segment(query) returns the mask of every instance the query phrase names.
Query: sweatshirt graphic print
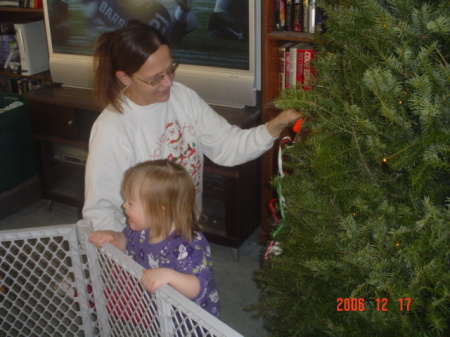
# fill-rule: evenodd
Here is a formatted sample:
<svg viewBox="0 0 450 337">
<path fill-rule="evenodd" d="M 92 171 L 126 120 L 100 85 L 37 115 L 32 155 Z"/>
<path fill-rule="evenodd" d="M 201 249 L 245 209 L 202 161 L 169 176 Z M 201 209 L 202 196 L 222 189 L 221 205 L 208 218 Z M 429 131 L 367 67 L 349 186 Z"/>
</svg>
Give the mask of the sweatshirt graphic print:
<svg viewBox="0 0 450 337">
<path fill-rule="evenodd" d="M 202 164 L 201 163 L 199 154 L 196 145 L 193 141 L 189 142 L 184 135 L 185 133 L 189 133 L 191 137 L 196 135 L 194 129 L 191 125 L 188 125 L 181 127 L 178 121 L 174 120 L 166 124 L 165 128 L 165 132 L 159 139 L 160 141 L 159 146 L 165 146 L 167 151 L 165 151 L 160 147 L 155 149 L 155 152 L 150 156 L 150 160 L 160 159 L 162 153 L 166 153 L 164 157 L 174 161 L 183 166 L 190 174 L 194 182 L 197 193 L 200 185 L 200 177 Z"/>
</svg>

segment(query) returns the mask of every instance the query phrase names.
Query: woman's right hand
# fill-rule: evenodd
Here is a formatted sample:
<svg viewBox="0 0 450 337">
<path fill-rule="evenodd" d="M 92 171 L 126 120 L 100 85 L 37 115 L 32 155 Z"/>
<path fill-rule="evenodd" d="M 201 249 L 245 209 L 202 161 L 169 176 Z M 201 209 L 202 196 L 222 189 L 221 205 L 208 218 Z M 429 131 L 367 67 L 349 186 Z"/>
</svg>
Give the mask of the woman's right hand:
<svg viewBox="0 0 450 337">
<path fill-rule="evenodd" d="M 273 138 L 278 137 L 285 128 L 293 125 L 296 121 L 303 116 L 294 109 L 288 109 L 281 112 L 275 117 L 270 121 L 266 125 L 268 131 Z"/>
</svg>

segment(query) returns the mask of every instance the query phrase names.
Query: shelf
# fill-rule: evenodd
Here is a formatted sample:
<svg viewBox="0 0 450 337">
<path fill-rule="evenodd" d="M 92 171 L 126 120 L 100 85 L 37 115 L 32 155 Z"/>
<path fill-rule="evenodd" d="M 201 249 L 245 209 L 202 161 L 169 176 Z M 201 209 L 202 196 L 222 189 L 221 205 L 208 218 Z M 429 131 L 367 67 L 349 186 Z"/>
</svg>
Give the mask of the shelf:
<svg viewBox="0 0 450 337">
<path fill-rule="evenodd" d="M 268 34 L 267 35 L 267 39 L 274 40 L 299 41 L 297 42 L 312 42 L 313 40 L 313 34 L 309 33 L 296 32 L 292 31 L 274 31 Z"/>
<path fill-rule="evenodd" d="M 0 12 L 19 12 L 38 13 L 43 13 L 43 8 L 32 8 L 14 7 L 4 6 L 0 6 Z"/>
<path fill-rule="evenodd" d="M 43 8 L 33 8 L 11 7 L 0 7 L 0 22 L 11 22 L 15 23 L 32 21 L 39 20 L 44 20 L 44 12 Z"/>
<path fill-rule="evenodd" d="M 58 143 L 70 146 L 74 146 L 88 150 L 88 142 L 86 141 L 77 141 L 69 140 L 62 138 L 60 138 L 33 133 L 32 134 L 33 138 L 38 141 L 51 143 L 52 142 L 58 142 Z"/>
<path fill-rule="evenodd" d="M 38 79 L 42 79 L 49 80 L 51 79 L 49 70 L 41 73 L 40 73 L 32 75 L 26 75 L 18 73 L 15 73 L 7 71 L 3 68 L 0 68 L 0 76 L 19 77 L 33 78 Z"/>
</svg>

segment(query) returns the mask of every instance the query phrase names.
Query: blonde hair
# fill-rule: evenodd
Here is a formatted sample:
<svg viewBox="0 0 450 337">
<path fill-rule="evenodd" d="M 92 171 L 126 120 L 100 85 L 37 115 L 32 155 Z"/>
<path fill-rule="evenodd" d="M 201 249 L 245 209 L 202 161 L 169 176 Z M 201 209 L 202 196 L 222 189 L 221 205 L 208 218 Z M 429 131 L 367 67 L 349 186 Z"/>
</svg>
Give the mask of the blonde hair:
<svg viewBox="0 0 450 337">
<path fill-rule="evenodd" d="M 200 229 L 197 219 L 195 200 L 196 196 L 195 187 L 190 175 L 183 166 L 167 159 L 142 162 L 130 168 L 125 172 L 122 184 L 122 194 L 125 199 L 132 200 L 138 198 L 143 205 L 146 217 L 152 224 L 152 235 L 167 237 L 170 233 L 170 229 L 174 224 L 176 234 L 191 242 L 194 233 Z"/>
</svg>

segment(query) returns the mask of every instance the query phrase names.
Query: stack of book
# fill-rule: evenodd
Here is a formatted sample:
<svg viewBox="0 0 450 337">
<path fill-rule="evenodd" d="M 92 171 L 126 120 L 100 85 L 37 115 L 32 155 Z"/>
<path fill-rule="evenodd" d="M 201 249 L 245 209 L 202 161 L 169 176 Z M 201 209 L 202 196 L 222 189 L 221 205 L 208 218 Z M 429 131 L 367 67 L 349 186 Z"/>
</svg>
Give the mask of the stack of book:
<svg viewBox="0 0 450 337">
<path fill-rule="evenodd" d="M 325 17 L 323 10 L 316 6 L 316 0 L 269 0 L 276 2 L 275 21 L 276 26 L 275 30 L 280 31 L 284 30 L 291 31 L 311 33 L 318 32 L 323 32 L 325 29 L 324 25 Z"/>
<path fill-rule="evenodd" d="M 311 90 L 311 82 L 314 75 L 314 71 L 311 65 L 311 62 L 314 57 L 316 52 L 312 44 L 301 42 L 302 43 L 288 42 L 278 47 L 278 81 L 279 89 L 282 90 L 293 87 L 300 87 L 305 90 Z"/>
<path fill-rule="evenodd" d="M 41 87 L 45 82 L 49 82 L 49 79 L 41 78 L 12 77 L 4 75 L 5 76 L 0 76 L 0 93 L 10 93 L 23 94 Z"/>
</svg>

